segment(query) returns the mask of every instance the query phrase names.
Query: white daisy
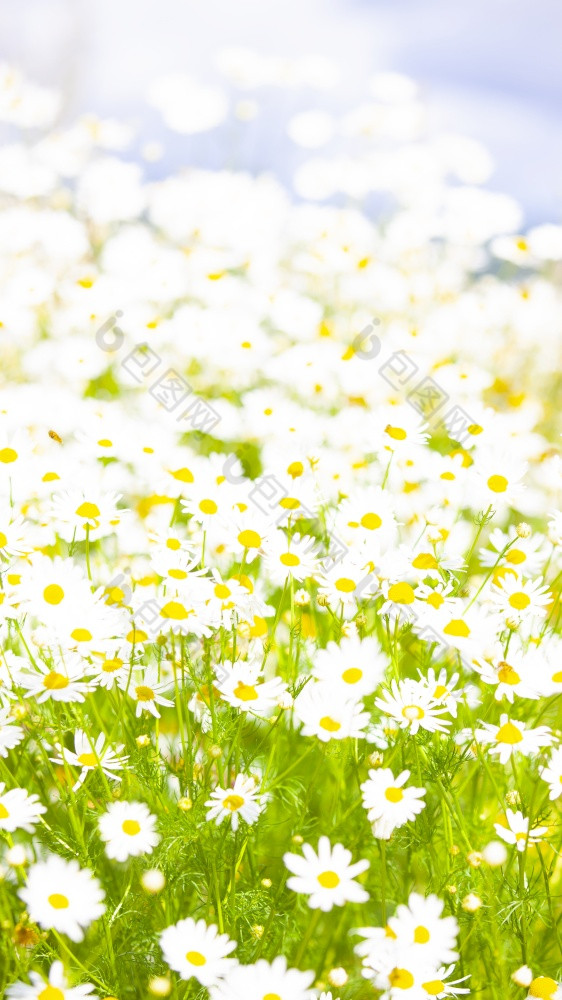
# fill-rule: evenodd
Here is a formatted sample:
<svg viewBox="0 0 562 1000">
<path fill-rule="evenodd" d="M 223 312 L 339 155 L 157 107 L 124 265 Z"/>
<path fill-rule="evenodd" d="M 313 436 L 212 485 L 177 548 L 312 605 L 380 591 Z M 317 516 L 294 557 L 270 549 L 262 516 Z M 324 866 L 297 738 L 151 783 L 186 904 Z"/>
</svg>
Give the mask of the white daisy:
<svg viewBox="0 0 562 1000">
<path fill-rule="evenodd" d="M 66 935 L 76 942 L 82 941 L 85 929 L 105 912 L 104 893 L 97 878 L 87 869 L 81 869 L 76 860 L 67 861 L 56 855 L 50 855 L 46 861 L 36 863 L 30 867 L 26 885 L 19 890 L 19 896 L 26 905 L 31 919 L 45 929 L 54 929 Z"/>
<path fill-rule="evenodd" d="M 106 845 L 105 850 L 108 857 L 118 861 L 124 861 L 129 857 L 138 856 L 151 853 L 160 840 L 160 836 L 155 832 L 156 818 L 148 809 L 145 803 L 117 801 L 109 804 L 106 811 L 99 819 L 98 823 L 101 837 Z"/>
<path fill-rule="evenodd" d="M 0 829 L 10 833 L 18 829 L 22 829 L 29 833 L 33 832 L 39 820 L 40 815 L 46 812 L 46 807 L 41 804 L 37 795 L 30 795 L 24 788 L 15 788 L 4 792 L 5 784 L 0 782 Z"/>
<path fill-rule="evenodd" d="M 525 817 L 521 811 L 513 811 L 507 808 L 506 813 L 507 827 L 501 823 L 495 823 L 494 825 L 496 832 L 501 839 L 507 843 L 515 845 L 519 852 L 524 852 L 527 846 L 540 841 L 548 831 L 548 827 L 542 827 L 538 826 L 529 831 L 530 822 L 529 817 Z"/>
<path fill-rule="evenodd" d="M 369 863 L 366 859 L 351 864 L 352 853 L 339 843 L 332 847 L 327 836 L 321 836 L 318 843 L 318 853 L 307 843 L 303 844 L 303 856 L 290 853 L 286 853 L 283 858 L 285 865 L 294 874 L 286 880 L 288 887 L 297 892 L 308 895 L 308 903 L 311 908 L 329 911 L 334 905 L 341 906 L 348 902 L 361 903 L 367 901 L 370 895 L 353 879 L 369 867 Z"/>
<path fill-rule="evenodd" d="M 226 789 L 218 787 L 213 790 L 210 797 L 205 804 L 208 810 L 206 817 L 208 821 L 214 821 L 218 826 L 225 819 L 230 818 L 232 827 L 235 832 L 238 828 L 240 816 L 247 824 L 252 825 L 257 821 L 263 806 L 253 777 L 238 774 L 235 779 L 233 787 Z"/>
<path fill-rule="evenodd" d="M 218 985 L 210 989 L 211 1000 L 274 1000 L 315 1000 L 315 994 L 310 987 L 314 978 L 314 972 L 287 968 L 287 959 L 283 956 L 278 956 L 270 963 L 262 958 L 252 965 L 235 965 Z"/>
<path fill-rule="evenodd" d="M 378 770 L 370 769 L 368 780 L 362 783 L 363 804 L 367 811 L 369 821 L 373 826 L 374 836 L 380 839 L 388 840 L 395 829 L 414 819 L 425 808 L 425 804 L 421 799 L 425 794 L 425 789 L 412 786 L 404 787 L 410 775 L 410 770 L 404 770 L 396 778 L 390 768 L 382 768 Z"/>
<path fill-rule="evenodd" d="M 6 997 L 10 1000 L 83 1000 L 83 998 L 95 999 L 97 995 L 93 993 L 95 986 L 90 983 L 83 983 L 74 987 L 68 986 L 62 962 L 56 961 L 51 965 L 47 980 L 41 975 L 33 971 L 28 972 L 31 984 L 24 983 L 19 980 L 8 987 Z"/>
<path fill-rule="evenodd" d="M 521 753 L 525 756 L 533 755 L 539 751 L 541 747 L 550 746 L 554 738 L 549 727 L 541 726 L 531 729 L 519 720 L 510 720 L 507 714 L 501 714 L 499 727 L 489 723 L 483 723 L 484 728 L 477 729 L 474 735 L 478 741 L 488 746 L 490 754 L 498 755 L 500 763 L 506 764 L 515 752 Z"/>
<path fill-rule="evenodd" d="M 540 769 L 541 778 L 550 785 L 550 800 L 557 800 L 562 794 L 562 747 L 558 747 L 552 751 L 551 755 L 547 763 L 547 766 Z"/>
<path fill-rule="evenodd" d="M 236 960 L 228 957 L 236 947 L 236 942 L 230 940 L 226 934 L 218 934 L 216 925 L 207 925 L 203 919 L 196 921 L 191 918 L 185 918 L 166 928 L 160 935 L 160 943 L 166 963 L 177 972 L 184 981 L 194 977 L 204 986 L 209 987 L 216 983 L 237 965 Z"/>
</svg>

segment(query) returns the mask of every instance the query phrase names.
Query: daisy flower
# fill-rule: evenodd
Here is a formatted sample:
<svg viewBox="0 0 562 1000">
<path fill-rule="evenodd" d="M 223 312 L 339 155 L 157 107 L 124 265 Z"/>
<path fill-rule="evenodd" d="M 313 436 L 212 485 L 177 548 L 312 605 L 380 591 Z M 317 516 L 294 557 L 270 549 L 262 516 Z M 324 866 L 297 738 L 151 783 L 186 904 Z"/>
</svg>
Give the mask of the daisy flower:
<svg viewBox="0 0 562 1000">
<path fill-rule="evenodd" d="M 131 802 L 117 801 L 110 804 L 105 812 L 99 819 L 98 823 L 101 837 L 106 845 L 105 850 L 108 857 L 118 861 L 124 861 L 128 858 L 151 853 L 160 840 L 160 836 L 155 831 L 156 817 L 152 815 L 145 804 L 140 802 Z"/>
<path fill-rule="evenodd" d="M 342 559 L 329 571 L 319 577 L 319 590 L 328 600 L 331 605 L 337 605 L 341 602 L 347 612 L 352 611 L 356 608 L 357 601 L 366 599 L 376 593 L 379 586 L 375 571 L 375 566 L 350 555 Z"/>
<path fill-rule="evenodd" d="M 37 795 L 29 795 L 24 788 L 15 788 L 5 792 L 5 783 L 0 782 L 0 829 L 10 833 L 18 829 L 22 829 L 29 833 L 33 832 L 41 814 L 47 812 L 46 807 L 41 804 Z"/>
<path fill-rule="evenodd" d="M 36 863 L 30 867 L 26 885 L 20 889 L 18 894 L 26 905 L 31 920 L 46 929 L 54 929 L 76 942 L 82 941 L 85 929 L 105 912 L 104 893 L 97 878 L 87 869 L 81 869 L 76 860 L 67 861 L 56 855 L 50 855 L 46 861 Z"/>
<path fill-rule="evenodd" d="M 544 536 L 538 533 L 532 535 L 527 538 L 521 538 L 514 526 L 510 526 L 505 532 L 498 528 L 494 529 L 490 534 L 488 541 L 488 548 L 480 549 L 479 556 L 482 566 L 487 567 L 495 566 L 501 553 L 507 548 L 499 563 L 499 567 L 506 568 L 514 576 L 521 576 L 524 572 L 527 577 L 538 572 L 545 559 L 545 551 Z"/>
<path fill-rule="evenodd" d="M 218 681 L 217 686 L 222 696 L 228 703 L 241 711 L 264 715 L 272 710 L 286 693 L 287 687 L 284 681 L 278 676 L 267 680 L 260 675 L 260 664 L 244 661 L 239 661 L 229 670 L 226 677 L 221 677 Z"/>
<path fill-rule="evenodd" d="M 105 734 L 101 733 L 95 741 L 82 730 L 78 728 L 74 735 L 74 752 L 59 743 L 55 743 L 55 749 L 59 751 L 59 755 L 49 759 L 60 765 L 66 763 L 81 769 L 79 778 L 73 787 L 74 792 L 82 785 L 89 772 L 100 768 L 106 776 L 112 780 L 121 781 L 120 777 L 113 772 L 122 769 L 129 759 L 127 755 L 120 755 L 124 748 L 122 744 L 117 745 L 114 749 L 106 741 Z"/>
<path fill-rule="evenodd" d="M 475 490 L 477 494 L 476 506 L 486 509 L 490 504 L 497 510 L 499 506 L 512 505 L 520 498 L 525 488 L 522 482 L 527 470 L 527 463 L 519 459 L 516 455 L 493 448 L 481 448 L 476 455 L 474 469 L 475 477 Z"/>
<path fill-rule="evenodd" d="M 541 586 L 540 581 L 526 580 L 508 575 L 497 585 L 492 584 L 490 588 L 490 596 L 494 609 L 509 618 L 520 620 L 534 616 L 542 617 L 546 616 L 546 607 L 552 602 L 552 594 L 547 586 Z"/>
<path fill-rule="evenodd" d="M 29 971 L 30 985 L 24 983 L 19 980 L 8 987 L 6 997 L 10 1000 L 82 1000 L 86 998 L 94 1000 L 97 995 L 93 993 L 95 986 L 90 983 L 83 983 L 74 987 L 68 986 L 62 962 L 56 961 L 51 965 L 47 980 L 41 975 L 33 971 Z"/>
<path fill-rule="evenodd" d="M 548 827 L 539 827 L 529 830 L 530 817 L 525 817 L 521 811 L 514 812 L 507 807 L 506 812 L 507 827 L 501 823 L 495 823 L 494 827 L 499 837 L 507 843 L 515 845 L 519 852 L 524 852 L 526 848 L 527 844 L 532 844 L 541 840 L 548 831 Z"/>
<path fill-rule="evenodd" d="M 292 874 L 287 881 L 288 887 L 296 892 L 308 895 L 308 903 L 311 908 L 329 912 L 334 905 L 341 906 L 348 902 L 360 903 L 368 901 L 369 895 L 354 879 L 369 867 L 369 862 L 364 859 L 351 864 L 352 853 L 339 843 L 332 847 L 326 835 L 319 838 L 317 854 L 309 843 L 303 844 L 303 856 L 290 853 L 286 853 L 283 857 L 284 863 Z"/>
<path fill-rule="evenodd" d="M 533 979 L 529 988 L 528 998 L 541 998 L 541 1000 L 562 1000 L 562 985 L 549 977 L 540 976 Z"/>
<path fill-rule="evenodd" d="M 365 736 L 365 730 L 370 720 L 369 713 L 364 710 L 363 703 L 352 698 L 343 699 L 340 685 L 321 681 L 308 683 L 295 699 L 294 712 L 297 720 L 303 724 L 302 735 L 307 736 L 315 736 L 323 742 L 327 742 L 333 739 L 340 740 L 350 737 L 360 738 Z"/>
<path fill-rule="evenodd" d="M 402 729 L 409 728 L 412 735 L 416 735 L 420 727 L 429 732 L 446 732 L 450 722 L 439 718 L 447 709 L 433 695 L 425 682 L 407 679 L 399 682 L 393 679 L 389 690 L 385 692 L 383 697 L 376 699 L 375 704 L 384 714 L 397 721 Z"/>
<path fill-rule="evenodd" d="M 213 790 L 211 797 L 205 804 L 208 810 L 206 817 L 207 821 L 214 821 L 218 826 L 225 819 L 230 818 L 233 831 L 237 831 L 240 817 L 249 825 L 253 825 L 257 820 L 263 808 L 253 777 L 238 774 L 235 779 L 233 787 L 225 789 L 218 787 Z"/>
<path fill-rule="evenodd" d="M 301 583 L 306 579 L 314 576 L 317 571 L 318 564 L 317 557 L 317 546 L 314 539 L 310 536 L 293 535 L 289 538 L 283 530 L 278 529 L 269 538 L 265 545 L 265 562 L 269 577 L 274 584 L 282 586 L 288 578 Z"/>
<path fill-rule="evenodd" d="M 540 775 L 543 780 L 550 785 L 550 789 L 549 800 L 557 800 L 562 794 L 562 746 L 553 750 L 546 766 L 540 769 Z"/>
<path fill-rule="evenodd" d="M 242 965 L 234 964 L 219 984 L 210 989 L 211 1000 L 264 1000 L 264 998 L 275 998 L 281 1000 L 315 1000 L 315 993 L 310 987 L 314 979 L 314 973 L 310 971 L 303 971 L 287 967 L 287 959 L 283 956 L 278 956 L 270 963 L 262 958 L 252 965 Z"/>
<path fill-rule="evenodd" d="M 443 916 L 444 903 L 434 893 L 426 897 L 413 891 L 409 896 L 408 903 L 399 905 L 394 916 L 389 918 L 388 925 L 400 944 L 405 946 L 416 962 L 432 965 L 439 965 L 444 962 L 455 961 L 458 957 L 456 945 L 459 928 L 456 918 L 452 916 Z"/>
<path fill-rule="evenodd" d="M 364 806 L 367 811 L 368 818 L 373 827 L 374 836 L 380 839 L 388 840 L 395 829 L 414 819 L 425 807 L 425 802 L 420 801 L 427 790 L 413 786 L 404 787 L 410 775 L 410 770 L 404 770 L 396 778 L 390 768 L 383 768 L 378 770 L 370 769 L 368 780 L 361 784 Z"/>
<path fill-rule="evenodd" d="M 143 711 L 147 711 L 156 718 L 161 718 L 157 706 L 173 707 L 173 702 L 161 693 L 170 688 L 170 681 L 159 681 L 157 668 L 151 665 L 145 668 L 135 669 L 130 677 L 121 677 L 119 681 L 119 687 L 127 693 L 136 703 L 136 718 L 140 717 Z"/>
<path fill-rule="evenodd" d="M 374 692 L 383 677 L 388 662 L 375 639 L 369 638 L 362 640 L 356 635 L 342 638 L 339 644 L 333 641 L 328 642 L 327 648 L 317 650 L 314 655 L 313 675 L 319 682 L 325 682 L 332 687 L 340 687 L 342 698 L 359 699 Z"/>
<path fill-rule="evenodd" d="M 236 960 L 228 957 L 236 947 L 236 942 L 230 940 L 226 934 L 218 934 L 216 925 L 207 925 L 203 919 L 196 921 L 191 918 L 185 918 L 166 928 L 160 935 L 160 944 L 166 963 L 179 974 L 183 981 L 195 977 L 202 986 L 210 987 L 217 983 L 237 965 Z"/>
<path fill-rule="evenodd" d="M 36 669 L 27 671 L 21 675 L 19 683 L 28 691 L 30 695 L 36 697 L 39 705 L 49 700 L 68 703 L 83 703 L 86 695 L 92 687 L 84 677 L 84 664 L 81 657 L 77 654 L 71 654 L 67 659 L 67 663 L 59 662 L 51 667 L 41 661 L 36 661 Z"/>
<path fill-rule="evenodd" d="M 474 735 L 478 741 L 488 746 L 490 754 L 498 755 L 500 763 L 506 764 L 515 752 L 528 756 L 535 754 L 543 747 L 551 745 L 554 738 L 549 727 L 540 726 L 533 729 L 529 728 L 521 721 L 510 721 L 508 714 L 501 714 L 499 727 L 489 723 L 483 723 L 484 728 L 477 729 Z"/>
<path fill-rule="evenodd" d="M 56 523 L 58 533 L 69 543 L 75 535 L 80 541 L 88 532 L 90 541 L 95 541 L 102 537 L 115 531 L 125 511 L 117 506 L 122 494 L 110 493 L 101 490 L 98 484 L 91 483 L 87 489 L 70 489 L 54 495 L 50 507 L 49 513 Z"/>
<path fill-rule="evenodd" d="M 23 729 L 15 723 L 8 708 L 0 708 L 0 756 L 6 758 L 9 750 L 19 745 L 23 739 L 24 735 Z"/>
</svg>

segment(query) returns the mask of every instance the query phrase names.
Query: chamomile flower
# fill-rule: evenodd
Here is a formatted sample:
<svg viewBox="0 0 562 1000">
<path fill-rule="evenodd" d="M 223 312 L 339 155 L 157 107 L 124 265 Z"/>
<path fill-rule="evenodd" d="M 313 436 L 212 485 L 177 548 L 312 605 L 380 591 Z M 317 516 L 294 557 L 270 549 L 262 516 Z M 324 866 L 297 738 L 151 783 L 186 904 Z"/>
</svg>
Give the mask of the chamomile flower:
<svg viewBox="0 0 562 1000">
<path fill-rule="evenodd" d="M 15 788 L 5 791 L 5 783 L 0 782 L 0 829 L 10 833 L 18 829 L 22 829 L 29 833 L 33 832 L 41 815 L 47 811 L 35 794 L 30 795 L 24 788 Z"/>
<path fill-rule="evenodd" d="M 140 717 L 144 710 L 156 718 L 160 718 L 160 713 L 157 706 L 172 707 L 174 703 L 162 694 L 170 688 L 170 683 L 166 681 L 160 681 L 158 677 L 158 669 L 154 666 L 149 666 L 145 668 L 136 668 L 127 676 L 122 676 L 118 681 L 119 685 L 136 703 L 136 717 Z"/>
<path fill-rule="evenodd" d="M 56 522 L 58 531 L 65 540 L 70 542 L 73 538 L 82 539 L 87 533 L 90 541 L 95 541 L 113 532 L 120 523 L 125 511 L 119 508 L 120 494 L 106 492 L 93 482 L 83 489 L 70 489 L 54 495 L 51 506 L 50 514 Z"/>
<path fill-rule="evenodd" d="M 261 675 L 260 664 L 241 661 L 233 665 L 226 676 L 218 680 L 217 686 L 223 698 L 231 705 L 243 712 L 250 712 L 260 715 L 265 715 L 271 711 L 285 694 L 287 689 L 281 678 L 275 677 L 268 680 Z"/>
<path fill-rule="evenodd" d="M 405 770 L 395 777 L 390 767 L 376 770 L 369 770 L 367 780 L 361 784 L 363 804 L 367 812 L 368 818 L 373 827 L 373 835 L 379 839 L 388 840 L 395 829 L 414 819 L 425 807 L 425 802 L 421 801 L 427 790 L 405 785 L 410 775 L 410 770 Z"/>
<path fill-rule="evenodd" d="M 73 788 L 74 792 L 81 787 L 89 772 L 99 769 L 111 780 L 120 781 L 120 776 L 115 773 L 123 768 L 128 760 L 128 755 L 121 755 L 124 748 L 122 744 L 117 745 L 113 748 L 110 743 L 106 742 L 106 736 L 102 733 L 94 740 L 84 731 L 78 728 L 74 735 L 74 751 L 59 743 L 54 744 L 58 754 L 50 759 L 60 765 L 65 763 L 80 769 L 80 775 Z"/>
<path fill-rule="evenodd" d="M 331 845 L 327 837 L 323 836 L 319 839 L 317 852 L 307 843 L 303 844 L 303 856 L 287 853 L 283 857 L 284 863 L 292 874 L 287 881 L 287 886 L 297 892 L 308 896 L 308 905 L 314 909 L 320 909 L 326 912 L 349 901 L 357 903 L 365 902 L 369 897 L 367 892 L 355 881 L 355 877 L 365 871 L 369 866 L 369 861 L 363 860 L 353 863 L 351 852 L 340 844 Z"/>
<path fill-rule="evenodd" d="M 185 918 L 167 927 L 160 935 L 160 944 L 166 963 L 177 972 L 183 980 L 194 978 L 204 987 L 212 987 L 237 966 L 235 959 L 228 957 L 236 947 L 236 942 L 230 940 L 226 934 L 218 934 L 216 925 L 207 925 L 203 919 L 196 921 L 191 918 Z"/>
<path fill-rule="evenodd" d="M 108 857 L 118 861 L 124 861 L 129 857 L 134 857 L 151 853 L 160 840 L 159 835 L 155 832 L 156 818 L 148 809 L 145 803 L 117 801 L 110 804 L 98 822 L 101 837 L 105 844 L 105 850 Z"/>
<path fill-rule="evenodd" d="M 505 765 L 516 752 L 529 756 L 536 754 L 543 747 L 550 746 L 554 740 L 549 727 L 541 726 L 534 728 L 528 728 L 521 720 L 510 720 L 509 716 L 505 713 L 500 716 L 500 725 L 496 726 L 489 723 L 483 723 L 483 728 L 476 729 L 475 736 L 477 740 L 487 746 L 490 754 L 497 755 L 500 762 Z"/>
<path fill-rule="evenodd" d="M 549 977 L 540 976 L 533 979 L 529 987 L 528 998 L 541 998 L 541 1000 L 562 1000 L 562 985 L 558 982 Z"/>
<path fill-rule="evenodd" d="M 66 978 L 62 962 L 56 960 L 51 966 L 46 979 L 38 973 L 33 971 L 29 971 L 30 985 L 19 980 L 8 987 L 6 997 L 10 1000 L 83 1000 L 87 998 L 94 1000 L 98 994 L 94 994 L 95 986 L 90 983 L 83 983 L 74 987 L 70 987 Z"/>
<path fill-rule="evenodd" d="M 218 984 L 210 989 L 211 1000 L 263 1000 L 268 997 L 283 1000 L 314 1000 L 314 992 L 310 987 L 315 975 L 310 971 L 303 971 L 287 967 L 287 959 L 283 956 L 277 956 L 271 963 L 261 958 L 256 963 L 249 965 L 235 964 Z"/>
<path fill-rule="evenodd" d="M 558 747 L 552 751 L 546 766 L 540 769 L 541 778 L 550 786 L 550 792 L 549 797 L 551 801 L 558 799 L 562 794 L 562 747 Z"/>
<path fill-rule="evenodd" d="M 444 962 L 455 961 L 458 957 L 456 944 L 459 928 L 456 918 L 452 916 L 443 916 L 444 904 L 434 893 L 425 897 L 413 891 L 409 896 L 408 903 L 399 905 L 394 916 L 389 918 L 388 926 L 401 946 L 405 946 L 416 963 L 437 966 Z"/>
<path fill-rule="evenodd" d="M 497 585 L 491 585 L 490 594 L 494 608 L 501 614 L 511 618 L 522 620 L 533 616 L 544 617 L 546 613 L 546 608 L 552 600 L 552 595 L 547 586 L 541 586 L 540 581 L 525 580 L 508 575 Z"/>
<path fill-rule="evenodd" d="M 361 641 L 357 635 L 345 637 L 338 643 L 330 641 L 325 649 L 317 650 L 314 656 L 313 675 L 317 680 L 326 682 L 330 687 L 338 685 L 341 689 L 342 697 L 359 699 L 374 692 L 381 680 L 387 665 L 387 661 L 376 640 L 368 638 Z"/>
<path fill-rule="evenodd" d="M 253 825 L 257 820 L 263 808 L 263 804 L 253 777 L 237 774 L 232 788 L 225 788 L 217 787 L 212 791 L 210 799 L 206 801 L 205 805 L 208 810 L 206 817 L 208 821 L 213 821 L 218 825 L 226 819 L 230 819 L 233 831 L 237 831 L 240 817 L 249 825 Z"/>
<path fill-rule="evenodd" d="M 303 724 L 302 732 L 304 736 L 315 736 L 323 742 L 328 742 L 333 739 L 340 740 L 350 737 L 359 738 L 365 736 L 365 730 L 369 722 L 369 714 L 364 710 L 362 701 L 358 701 L 353 697 L 343 698 L 340 685 L 320 681 L 307 683 L 295 700 L 294 705 L 295 718 Z"/>
<path fill-rule="evenodd" d="M 39 705 L 50 699 L 55 702 L 76 703 L 84 702 L 85 696 L 91 689 L 91 685 L 84 676 L 84 664 L 80 656 L 76 654 L 71 654 L 66 657 L 66 662 L 62 661 L 49 665 L 41 661 L 37 661 L 34 669 L 21 674 L 20 681 L 21 686 L 27 690 L 31 696 L 36 697 Z"/>
<path fill-rule="evenodd" d="M 543 827 L 539 826 L 529 829 L 530 823 L 529 817 L 525 817 L 521 811 L 513 811 L 507 807 L 506 812 L 507 827 L 501 823 L 495 823 L 494 827 L 499 837 L 507 843 L 515 845 L 519 852 L 524 852 L 527 846 L 539 842 L 548 832 L 548 827 Z"/>
<path fill-rule="evenodd" d="M 46 929 L 54 929 L 76 942 L 82 941 L 85 929 L 105 912 L 104 895 L 99 882 L 88 869 L 81 869 L 76 860 L 67 861 L 56 855 L 51 855 L 44 861 L 36 863 L 30 867 L 26 885 L 19 890 L 19 895 L 27 907 L 31 919 Z"/>
<path fill-rule="evenodd" d="M 395 680 L 391 681 L 390 687 L 381 698 L 377 698 L 375 703 L 382 712 L 399 723 L 400 727 L 404 729 L 408 728 L 412 735 L 416 735 L 420 728 L 424 729 L 429 732 L 446 732 L 450 722 L 439 717 L 447 710 L 433 694 L 425 681 L 406 680 L 399 682 Z"/>
<path fill-rule="evenodd" d="M 0 707 L 0 756 L 6 758 L 8 755 L 8 751 L 19 745 L 23 739 L 24 735 L 23 729 L 19 726 L 15 724 L 15 721 L 11 715 L 9 709 Z"/>
</svg>

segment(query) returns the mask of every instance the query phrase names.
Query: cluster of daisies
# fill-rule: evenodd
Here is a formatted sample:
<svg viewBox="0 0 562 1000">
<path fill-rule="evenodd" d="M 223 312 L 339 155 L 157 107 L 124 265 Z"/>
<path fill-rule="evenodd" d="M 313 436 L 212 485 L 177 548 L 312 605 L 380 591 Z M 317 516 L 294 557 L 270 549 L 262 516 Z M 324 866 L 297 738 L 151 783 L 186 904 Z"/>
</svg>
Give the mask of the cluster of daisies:
<svg viewBox="0 0 562 1000">
<path fill-rule="evenodd" d="M 375 78 L 370 102 L 340 125 L 362 145 L 355 162 L 313 158 L 299 173 L 297 189 L 316 201 L 295 203 L 272 178 L 193 169 L 149 183 L 126 156 L 128 129 L 113 120 L 83 119 L 67 129 L 49 127 L 58 106 L 55 97 L 5 66 L 0 73 L 0 119 L 34 132 L 0 149 L 0 889 L 0 992 L 11 1000 L 126 1000 L 148 995 L 219 1000 L 422 1000 L 466 995 L 560 1000 L 562 796 L 560 581 L 562 577 L 562 475 L 556 405 L 560 346 L 562 228 L 544 225 L 522 235 L 518 208 L 508 198 L 481 188 L 488 160 L 479 147 L 458 138 L 423 139 L 415 86 L 402 78 Z M 202 124 L 186 126 L 178 80 L 153 92 L 168 125 L 180 132 L 215 127 L 225 108 L 200 92 Z M 391 196 L 394 210 L 379 226 L 359 210 L 359 199 L 376 188 Z M 223 65 L 233 87 L 257 86 L 243 76 L 263 65 L 232 53 Z M 322 132 L 315 116 L 291 126 L 293 136 Z M 321 199 L 343 190 L 357 204 L 342 208 Z"/>
</svg>

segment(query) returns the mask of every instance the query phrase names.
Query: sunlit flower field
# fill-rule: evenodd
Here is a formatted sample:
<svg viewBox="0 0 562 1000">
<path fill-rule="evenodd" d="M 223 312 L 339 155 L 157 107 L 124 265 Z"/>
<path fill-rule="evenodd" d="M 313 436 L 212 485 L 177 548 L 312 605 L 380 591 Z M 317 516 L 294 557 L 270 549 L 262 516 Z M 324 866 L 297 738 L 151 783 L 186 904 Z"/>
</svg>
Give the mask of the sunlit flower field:
<svg viewBox="0 0 562 1000">
<path fill-rule="evenodd" d="M 0 994 L 11 1000 L 127 1000 L 168 996 L 178 1000 L 417 1000 L 463 996 L 494 1000 L 562 997 L 562 743 L 560 366 L 562 341 L 562 227 L 544 224 L 526 231 L 514 200 L 482 186 L 491 172 L 487 151 L 463 136 L 428 136 L 413 81 L 388 73 L 374 78 L 367 102 L 336 121 L 323 112 L 295 115 L 289 133 L 310 155 L 299 167 L 294 196 L 272 178 L 231 170 L 186 169 L 150 182 L 129 149 L 129 125 L 89 116 L 56 128 L 57 96 L 4 65 L 0 72 L 0 116 L 14 132 L 0 151 Z M 148 100 L 182 136 L 230 127 L 229 94 L 174 76 L 155 82 Z M 229 86 L 258 86 L 262 63 L 228 52 L 221 67 Z M 327 66 L 279 61 L 268 84 L 323 81 Z M 235 128 L 250 127 L 256 107 L 248 96 L 235 105 Z M 349 151 L 331 160 L 315 151 L 336 132 Z M 155 144 L 142 154 L 148 164 L 160 156 Z M 372 192 L 383 195 L 384 209 L 373 209 Z"/>
</svg>

